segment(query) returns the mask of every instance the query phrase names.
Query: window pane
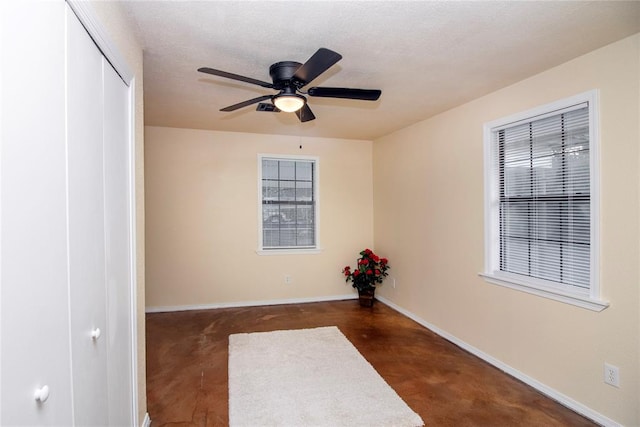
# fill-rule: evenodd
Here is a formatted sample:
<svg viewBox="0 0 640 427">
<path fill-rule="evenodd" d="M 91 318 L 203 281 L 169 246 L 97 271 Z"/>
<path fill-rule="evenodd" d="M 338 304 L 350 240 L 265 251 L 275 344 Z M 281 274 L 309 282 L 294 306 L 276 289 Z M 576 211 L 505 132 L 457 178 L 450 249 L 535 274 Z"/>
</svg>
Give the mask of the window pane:
<svg viewBox="0 0 640 427">
<path fill-rule="evenodd" d="M 567 267 L 564 272 L 564 282 L 568 284 L 583 288 L 588 288 L 590 272 L 589 268 L 590 260 L 590 249 L 588 245 L 569 245 L 564 248 L 563 257 L 566 261 Z"/>
<path fill-rule="evenodd" d="M 262 195 L 264 201 L 279 201 L 279 185 L 278 181 L 271 181 L 263 180 Z"/>
<path fill-rule="evenodd" d="M 296 201 L 296 194 L 295 187 L 296 183 L 292 181 L 280 181 L 279 184 L 280 185 L 279 198 L 280 201 Z"/>
<path fill-rule="evenodd" d="M 310 227 L 305 228 L 298 228 L 298 245 L 305 246 L 311 246 L 315 245 L 314 236 L 314 230 Z"/>
<path fill-rule="evenodd" d="M 501 220 L 502 235 L 513 238 L 524 239 L 528 238 L 530 231 L 529 216 L 530 204 L 525 202 L 526 203 L 504 203 L 501 207 Z"/>
<path fill-rule="evenodd" d="M 295 178 L 296 163 L 292 161 L 279 161 L 280 168 L 279 170 L 280 174 L 279 179 L 282 180 L 294 180 Z"/>
<path fill-rule="evenodd" d="M 275 160 L 263 159 L 262 164 L 262 179 L 278 179 L 278 161 Z"/>
<path fill-rule="evenodd" d="M 561 282 L 562 278 L 561 269 L 562 271 L 561 244 L 558 242 L 541 240 L 531 247 L 531 257 L 535 258 L 536 262 L 531 264 L 531 271 L 529 275 L 535 277 L 556 282 Z"/>
<path fill-rule="evenodd" d="M 590 243 L 590 201 L 583 201 L 581 202 L 569 202 L 566 207 L 569 213 L 569 217 L 567 227 L 568 236 L 569 240 L 577 244 L 588 246 Z"/>
<path fill-rule="evenodd" d="M 500 269 L 503 271 L 530 276 L 529 275 L 529 264 L 528 259 L 529 249 L 528 242 L 520 239 L 516 239 L 508 237 L 503 237 L 501 241 L 502 242 L 500 258 L 501 258 L 501 265 Z"/>
<path fill-rule="evenodd" d="M 280 222 L 279 205 L 277 204 L 263 204 L 263 228 L 273 228 L 273 225 L 278 226 Z"/>
<path fill-rule="evenodd" d="M 581 149 L 577 151 L 565 154 L 566 170 L 566 183 L 567 187 L 566 194 L 586 195 L 590 193 L 590 178 L 589 155 L 589 149 Z"/>
<path fill-rule="evenodd" d="M 530 180 L 531 174 L 531 168 L 528 161 L 517 161 L 504 166 L 503 188 L 504 186 L 503 194 L 509 197 L 527 196 L 531 195 L 531 184 Z"/>
<path fill-rule="evenodd" d="M 296 238 L 296 228 L 285 228 L 280 230 L 280 238 L 281 240 L 279 246 L 288 247 L 293 247 L 298 246 Z"/>
<path fill-rule="evenodd" d="M 296 215 L 295 206 L 289 205 L 281 205 L 280 210 L 281 218 L 281 222 L 282 224 L 286 224 L 295 225 L 296 217 Z"/>
<path fill-rule="evenodd" d="M 269 229 L 263 229 L 263 247 L 276 247 L 280 246 L 280 235 L 279 230 Z"/>
<path fill-rule="evenodd" d="M 296 162 L 296 179 L 299 181 L 312 181 L 312 171 L 313 163 L 309 162 Z"/>
<path fill-rule="evenodd" d="M 313 215 L 314 213 L 314 209 L 312 205 L 297 205 L 297 225 L 314 225 L 314 219 Z"/>
<path fill-rule="evenodd" d="M 302 182 L 298 181 L 296 184 L 296 200 L 299 201 L 310 202 L 313 198 L 313 190 L 311 182 Z"/>
</svg>

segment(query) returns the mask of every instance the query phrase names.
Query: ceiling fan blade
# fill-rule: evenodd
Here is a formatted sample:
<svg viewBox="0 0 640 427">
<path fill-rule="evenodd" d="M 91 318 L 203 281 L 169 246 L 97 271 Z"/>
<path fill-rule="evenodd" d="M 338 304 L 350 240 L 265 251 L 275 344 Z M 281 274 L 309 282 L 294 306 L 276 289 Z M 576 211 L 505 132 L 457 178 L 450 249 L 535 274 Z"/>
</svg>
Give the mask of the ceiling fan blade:
<svg viewBox="0 0 640 427">
<path fill-rule="evenodd" d="M 381 90 L 365 89 L 340 88 L 326 87 L 313 87 L 308 90 L 308 95 L 318 97 L 341 98 L 373 101 L 378 100 L 381 94 Z"/>
<path fill-rule="evenodd" d="M 305 122 L 310 121 L 315 119 L 315 116 L 308 105 L 309 104 L 305 104 L 302 108 L 296 111 L 295 113 L 301 122 Z"/>
<path fill-rule="evenodd" d="M 309 83 L 336 63 L 343 57 L 339 54 L 326 48 L 320 48 L 311 58 L 296 70 L 292 78 L 295 82 L 299 83 L 299 88 Z"/>
<path fill-rule="evenodd" d="M 220 111 L 229 112 L 233 111 L 267 99 L 271 99 L 273 97 L 270 95 L 265 95 L 242 102 L 226 107 L 220 110 Z"/>
<path fill-rule="evenodd" d="M 257 85 L 268 88 L 274 88 L 273 84 L 255 79 L 231 73 L 219 70 L 206 67 L 201 67 L 197 71 L 204 73 L 210 74 L 235 80 Z"/>
</svg>

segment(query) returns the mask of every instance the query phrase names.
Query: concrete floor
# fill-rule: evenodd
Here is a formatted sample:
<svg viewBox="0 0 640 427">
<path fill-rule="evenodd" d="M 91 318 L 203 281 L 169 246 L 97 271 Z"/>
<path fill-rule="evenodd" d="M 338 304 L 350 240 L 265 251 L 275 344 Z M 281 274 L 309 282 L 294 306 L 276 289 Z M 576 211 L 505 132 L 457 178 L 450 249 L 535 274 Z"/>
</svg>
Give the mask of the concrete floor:
<svg viewBox="0 0 640 427">
<path fill-rule="evenodd" d="M 596 426 L 596 424 L 571 411 L 526 385 L 463 350 L 381 303 L 376 301 L 373 308 L 361 308 L 355 300 L 331 302 L 147 314 L 147 384 L 148 410 L 153 426 L 228 426 L 228 335 L 236 333 L 308 328 L 324 326 L 337 326 L 409 406 L 421 416 L 427 426 Z"/>
</svg>

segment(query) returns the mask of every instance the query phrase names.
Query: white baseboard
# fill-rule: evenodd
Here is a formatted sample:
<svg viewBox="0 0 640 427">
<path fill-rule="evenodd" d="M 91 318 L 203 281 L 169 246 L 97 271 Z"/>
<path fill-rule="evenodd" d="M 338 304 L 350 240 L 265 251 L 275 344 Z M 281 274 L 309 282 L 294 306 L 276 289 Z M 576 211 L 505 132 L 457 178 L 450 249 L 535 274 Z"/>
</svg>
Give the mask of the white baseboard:
<svg viewBox="0 0 640 427">
<path fill-rule="evenodd" d="M 460 347 L 508 374 L 530 386 L 566 407 L 584 416 L 605 427 L 621 427 L 622 425 L 550 387 L 525 374 L 497 359 L 433 325 L 389 300 L 383 297 L 376 295 L 376 299 L 393 309 L 403 314 L 423 326 L 445 339 Z"/>
<path fill-rule="evenodd" d="M 145 414 L 141 427 L 150 427 L 151 423 L 151 420 L 148 413 L 145 413 Z"/>
<path fill-rule="evenodd" d="M 255 306 L 263 306 L 274 305 L 307 303 L 333 301 L 355 299 L 359 296 L 355 294 L 348 294 L 344 295 L 337 295 L 321 297 L 296 298 L 288 299 L 249 301 L 192 305 L 170 306 L 146 307 L 146 313 L 172 312 L 179 311 L 204 310 L 208 309 L 229 308 L 235 308 Z"/>
</svg>

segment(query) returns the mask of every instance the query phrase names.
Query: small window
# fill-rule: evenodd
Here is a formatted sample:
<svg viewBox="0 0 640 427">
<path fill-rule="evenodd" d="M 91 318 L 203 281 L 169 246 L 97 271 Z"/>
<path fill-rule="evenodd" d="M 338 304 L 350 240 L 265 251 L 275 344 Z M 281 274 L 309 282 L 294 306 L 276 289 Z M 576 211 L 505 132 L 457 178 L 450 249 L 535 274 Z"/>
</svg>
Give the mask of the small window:
<svg viewBox="0 0 640 427">
<path fill-rule="evenodd" d="M 485 125 L 485 155 L 486 159 L 485 210 L 486 263 L 484 277 L 496 283 L 599 310 L 607 305 L 600 301 L 596 270 L 598 249 L 597 232 L 597 174 L 597 145 L 595 115 L 595 92 L 591 92 Z"/>
<path fill-rule="evenodd" d="M 317 241 L 317 177 L 318 162 L 316 158 L 300 157 L 281 157 L 259 156 L 260 194 L 260 222 L 259 251 L 267 251 L 314 250 L 318 248 Z"/>
</svg>

